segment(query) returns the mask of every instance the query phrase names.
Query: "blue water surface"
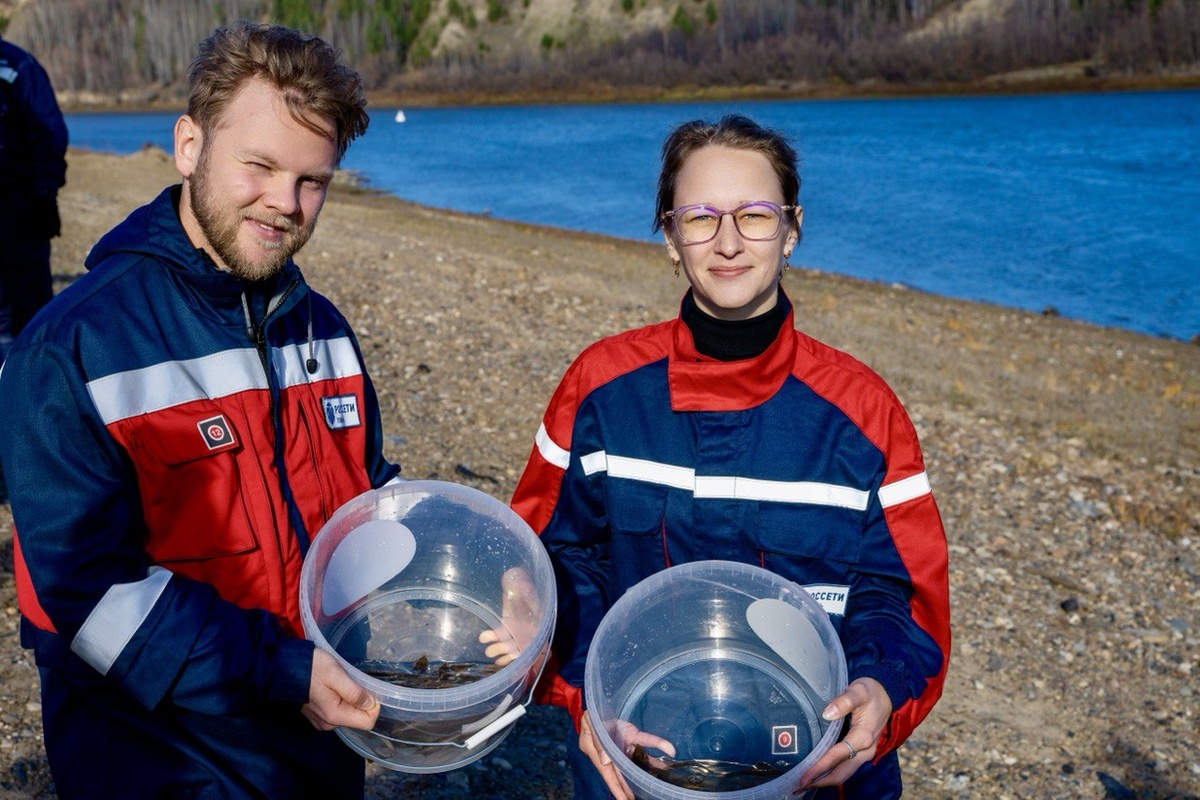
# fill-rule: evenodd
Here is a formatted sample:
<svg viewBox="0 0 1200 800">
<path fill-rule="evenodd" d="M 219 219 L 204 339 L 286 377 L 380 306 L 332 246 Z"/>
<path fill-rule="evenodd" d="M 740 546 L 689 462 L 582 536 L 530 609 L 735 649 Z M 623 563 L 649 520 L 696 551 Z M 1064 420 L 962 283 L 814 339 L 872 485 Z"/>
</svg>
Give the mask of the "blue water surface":
<svg viewBox="0 0 1200 800">
<path fill-rule="evenodd" d="M 1053 307 L 1065 316 L 1185 340 L 1200 331 L 1200 91 L 1004 97 L 405 109 L 405 122 L 394 122 L 396 109 L 373 110 L 370 130 L 348 153 L 342 167 L 360 171 L 374 187 L 422 204 L 635 239 L 657 238 L 651 232 L 660 144 L 670 128 L 685 120 L 742 112 L 787 134 L 800 152 L 805 235 L 792 263 L 831 272 L 908 285 L 938 294 L 1032 310 Z M 174 114 L 68 114 L 72 145 L 125 154 L 150 143 L 170 150 Z"/>
</svg>

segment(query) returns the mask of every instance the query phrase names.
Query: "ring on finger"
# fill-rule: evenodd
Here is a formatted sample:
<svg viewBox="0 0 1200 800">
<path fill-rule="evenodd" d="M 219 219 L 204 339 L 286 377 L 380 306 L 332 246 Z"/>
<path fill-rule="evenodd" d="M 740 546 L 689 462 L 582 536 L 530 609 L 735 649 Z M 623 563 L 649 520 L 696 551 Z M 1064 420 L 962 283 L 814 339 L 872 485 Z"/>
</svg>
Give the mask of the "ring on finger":
<svg viewBox="0 0 1200 800">
<path fill-rule="evenodd" d="M 842 744 L 846 746 L 849 752 L 848 756 L 846 761 L 851 761 L 857 756 L 858 752 L 847 740 L 842 740 Z"/>
</svg>

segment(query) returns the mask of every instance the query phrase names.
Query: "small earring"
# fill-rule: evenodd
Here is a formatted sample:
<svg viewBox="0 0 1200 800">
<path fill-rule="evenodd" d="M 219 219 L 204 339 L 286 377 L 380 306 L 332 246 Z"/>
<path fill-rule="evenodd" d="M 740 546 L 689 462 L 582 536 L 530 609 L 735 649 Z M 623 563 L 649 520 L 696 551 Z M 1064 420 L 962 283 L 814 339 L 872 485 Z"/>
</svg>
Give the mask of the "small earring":
<svg viewBox="0 0 1200 800">
<path fill-rule="evenodd" d="M 790 252 L 789 254 L 785 254 L 784 261 L 780 269 L 779 276 L 781 280 L 785 274 L 790 268 Z"/>
<path fill-rule="evenodd" d="M 680 261 L 672 258 L 672 262 L 674 269 L 674 275 L 677 279 L 680 275 Z"/>
</svg>

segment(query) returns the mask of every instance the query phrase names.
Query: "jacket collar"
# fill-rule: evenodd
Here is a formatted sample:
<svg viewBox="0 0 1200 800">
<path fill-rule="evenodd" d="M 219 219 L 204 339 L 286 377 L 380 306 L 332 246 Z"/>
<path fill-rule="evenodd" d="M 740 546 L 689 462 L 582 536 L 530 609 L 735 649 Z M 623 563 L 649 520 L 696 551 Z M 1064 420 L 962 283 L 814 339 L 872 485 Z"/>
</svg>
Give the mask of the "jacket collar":
<svg viewBox="0 0 1200 800">
<path fill-rule="evenodd" d="M 788 312 L 776 338 L 764 353 L 755 358 L 725 362 L 700 354 L 696 349 L 691 332 L 681 319 L 675 320 L 668 366 L 668 380 L 672 410 L 677 411 L 742 411 L 758 406 L 776 394 L 792 370 L 796 347 L 794 324 L 794 310 L 785 294 L 781 293 L 780 302 L 788 303 Z"/>
<path fill-rule="evenodd" d="M 90 270 L 97 268 L 110 256 L 121 254 L 148 257 L 166 266 L 175 279 L 188 286 L 194 295 L 202 296 L 219 316 L 242 323 L 242 295 L 265 295 L 267 299 L 286 296 L 286 301 L 280 311 L 285 310 L 301 300 L 306 286 L 295 263 L 289 260 L 274 281 L 250 283 L 219 269 L 205 251 L 194 246 L 188 238 L 179 218 L 178 209 L 182 186 L 177 184 L 163 190 L 154 200 L 136 210 L 103 237 L 86 257 L 85 266 Z M 298 281 L 300 291 L 287 292 L 287 288 Z"/>
</svg>

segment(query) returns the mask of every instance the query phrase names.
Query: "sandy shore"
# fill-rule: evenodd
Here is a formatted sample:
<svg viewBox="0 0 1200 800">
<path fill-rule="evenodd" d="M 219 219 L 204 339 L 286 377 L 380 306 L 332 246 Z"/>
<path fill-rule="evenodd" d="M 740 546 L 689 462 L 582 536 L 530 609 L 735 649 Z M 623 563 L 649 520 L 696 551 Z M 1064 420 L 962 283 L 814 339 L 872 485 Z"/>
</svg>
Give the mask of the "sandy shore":
<svg viewBox="0 0 1200 800">
<path fill-rule="evenodd" d="M 902 751 L 910 797 L 1007 798 L 1200 797 L 1197 679 L 1200 663 L 1200 346 L 797 269 L 785 278 L 802 329 L 861 358 L 888 379 L 916 421 L 950 540 L 955 643 L 945 697 Z M 545 403 L 567 364 L 582 347 L 603 335 L 672 316 L 686 284 L 673 278 L 661 247 L 431 210 L 350 189 L 332 193 L 315 237 L 297 259 L 313 285 L 333 298 L 356 327 L 381 399 L 389 455 L 413 478 L 433 477 L 466 483 L 507 501 L 526 458 Z M 417 777 L 371 769 L 371 797 L 569 797 L 554 715 L 544 709 L 522 720 L 493 756 L 453 774 Z M 166 156 L 153 150 L 125 158 L 73 152 L 61 204 L 65 235 L 55 243 L 55 273 L 62 285 L 78 276 L 87 248 L 119 219 L 177 177 Z M 35 669 L 18 645 L 11 561 L 11 514 L 0 505 L 0 602 L 8 632 L 0 645 L 0 797 L 54 797 L 40 744 Z"/>
</svg>

